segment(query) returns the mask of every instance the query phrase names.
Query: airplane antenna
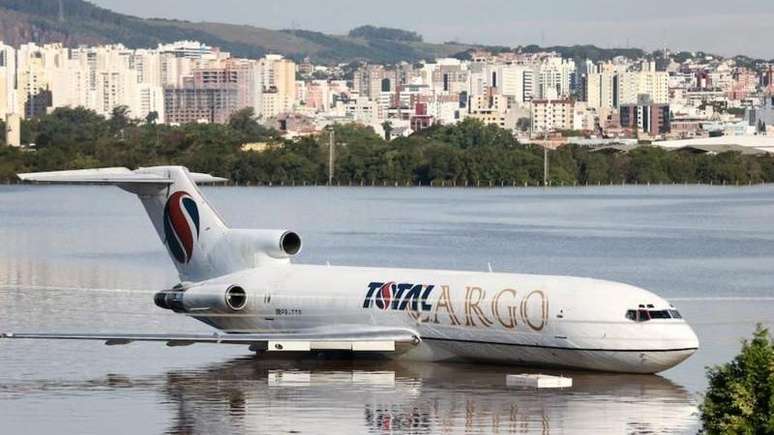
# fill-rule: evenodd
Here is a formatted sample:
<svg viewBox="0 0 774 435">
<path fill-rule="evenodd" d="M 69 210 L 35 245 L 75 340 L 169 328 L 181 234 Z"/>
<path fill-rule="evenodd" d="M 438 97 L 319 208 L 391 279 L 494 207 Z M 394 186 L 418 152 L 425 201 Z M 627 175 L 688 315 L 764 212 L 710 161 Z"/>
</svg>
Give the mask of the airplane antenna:
<svg viewBox="0 0 774 435">
<path fill-rule="evenodd" d="M 58 18 L 59 22 L 64 22 L 65 20 L 64 11 L 64 7 L 63 0 L 59 0 L 58 4 L 59 10 Z"/>
<path fill-rule="evenodd" d="M 491 262 L 489 262 L 487 263 L 488 267 L 488 270 L 491 274 L 493 271 L 492 267 Z"/>
</svg>

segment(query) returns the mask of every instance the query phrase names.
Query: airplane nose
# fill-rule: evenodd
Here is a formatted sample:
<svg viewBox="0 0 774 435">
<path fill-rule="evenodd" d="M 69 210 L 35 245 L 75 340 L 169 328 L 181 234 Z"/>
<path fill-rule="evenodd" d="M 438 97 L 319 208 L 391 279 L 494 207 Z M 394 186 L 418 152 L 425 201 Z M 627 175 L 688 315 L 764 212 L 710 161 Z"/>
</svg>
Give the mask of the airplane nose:
<svg viewBox="0 0 774 435">
<path fill-rule="evenodd" d="M 699 349 L 700 343 L 698 337 L 692 327 L 686 323 L 685 325 L 686 333 L 686 348 L 690 348 Z"/>
</svg>

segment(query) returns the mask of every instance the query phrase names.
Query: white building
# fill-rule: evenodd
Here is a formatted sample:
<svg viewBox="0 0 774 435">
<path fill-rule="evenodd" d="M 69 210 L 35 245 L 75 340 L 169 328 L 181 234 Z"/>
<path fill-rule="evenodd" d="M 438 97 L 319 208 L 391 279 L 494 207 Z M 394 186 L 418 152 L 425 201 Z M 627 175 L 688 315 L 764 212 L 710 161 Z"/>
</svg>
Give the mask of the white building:
<svg viewBox="0 0 774 435">
<path fill-rule="evenodd" d="M 533 83 L 534 73 L 532 69 L 522 65 L 511 64 L 500 66 L 498 70 L 500 78 L 499 90 L 501 94 L 511 99 L 515 102 L 520 104 L 530 101 L 534 91 Z"/>
<path fill-rule="evenodd" d="M 644 62 L 641 67 L 641 71 L 633 71 L 625 72 L 619 75 L 618 106 L 632 104 L 637 104 L 639 96 L 646 95 L 650 97 L 651 101 L 655 104 L 669 104 L 669 75 L 665 72 L 660 72 L 656 70 L 655 62 Z"/>
<path fill-rule="evenodd" d="M 576 66 L 574 61 L 570 59 L 563 59 L 560 57 L 550 57 L 542 62 L 537 69 L 537 94 L 535 97 L 541 99 L 552 99 L 567 98 L 571 96 L 572 92 L 572 81 L 576 71 Z"/>
<path fill-rule="evenodd" d="M 268 55 L 259 62 L 263 95 L 262 110 L 260 114 L 267 118 L 274 117 L 281 113 L 292 111 L 296 101 L 296 65 L 292 60 L 286 59 L 279 55 Z"/>
<path fill-rule="evenodd" d="M 572 100 L 566 99 L 561 100 L 534 100 L 531 102 L 532 112 L 532 130 L 533 134 L 539 134 L 551 132 L 559 130 L 570 130 L 575 127 L 574 120 L 574 104 Z"/>
</svg>

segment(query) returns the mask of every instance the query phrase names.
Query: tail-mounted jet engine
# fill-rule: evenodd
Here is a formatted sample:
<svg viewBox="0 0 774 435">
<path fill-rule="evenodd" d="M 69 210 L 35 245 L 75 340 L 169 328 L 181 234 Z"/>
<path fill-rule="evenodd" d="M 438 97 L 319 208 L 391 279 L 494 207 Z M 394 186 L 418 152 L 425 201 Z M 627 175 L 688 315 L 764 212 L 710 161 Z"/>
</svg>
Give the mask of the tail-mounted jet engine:
<svg viewBox="0 0 774 435">
<path fill-rule="evenodd" d="M 202 286 L 185 289 L 175 289 L 158 292 L 154 297 L 154 302 L 158 307 L 180 313 L 208 313 L 225 314 L 243 311 L 248 307 L 248 295 L 245 289 L 238 285 L 232 285 L 225 289 L 219 286 Z"/>
</svg>

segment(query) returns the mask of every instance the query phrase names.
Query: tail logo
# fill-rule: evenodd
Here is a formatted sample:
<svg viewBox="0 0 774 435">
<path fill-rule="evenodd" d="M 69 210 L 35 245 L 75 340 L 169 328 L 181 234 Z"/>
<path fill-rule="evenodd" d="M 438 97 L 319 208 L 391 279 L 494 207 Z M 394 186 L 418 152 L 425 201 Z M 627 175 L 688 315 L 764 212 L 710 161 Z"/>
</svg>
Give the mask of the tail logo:
<svg viewBox="0 0 774 435">
<path fill-rule="evenodd" d="M 166 204 L 164 211 L 164 228 L 166 244 L 175 259 L 182 264 L 186 264 L 191 261 L 194 251 L 195 241 L 199 239 L 200 221 L 198 207 L 194 199 L 186 192 L 180 191 L 171 195 Z"/>
</svg>

